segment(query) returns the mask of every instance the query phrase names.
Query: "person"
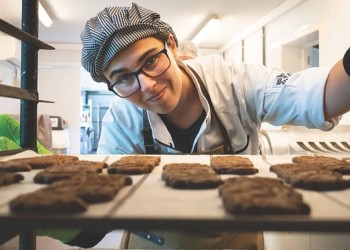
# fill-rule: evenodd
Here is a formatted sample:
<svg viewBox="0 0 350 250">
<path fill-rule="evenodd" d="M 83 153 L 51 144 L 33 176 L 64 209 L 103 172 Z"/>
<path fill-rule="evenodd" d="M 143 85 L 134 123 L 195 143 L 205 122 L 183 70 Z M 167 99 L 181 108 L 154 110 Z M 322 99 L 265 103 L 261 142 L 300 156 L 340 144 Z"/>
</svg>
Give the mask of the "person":
<svg viewBox="0 0 350 250">
<path fill-rule="evenodd" d="M 199 48 L 194 43 L 190 41 L 185 40 L 183 41 L 179 41 L 177 50 L 178 58 L 178 59 L 183 60 L 187 60 L 194 59 L 200 56 L 201 56 L 201 54 Z"/>
<path fill-rule="evenodd" d="M 20 124 L 13 116 L 6 114 L 0 114 L 0 151 L 9 150 L 21 149 L 20 142 Z M 37 139 L 36 145 L 38 154 L 53 154 L 50 150 L 43 146 L 43 144 Z M 38 130 L 42 130 L 40 136 L 38 135 L 42 140 L 42 142 L 46 142 L 51 143 L 50 138 L 48 139 L 44 138 L 44 134 L 48 132 L 43 128 L 39 126 Z M 40 116 L 39 121 L 42 123 L 44 119 Z"/>
<path fill-rule="evenodd" d="M 187 61 L 179 61 L 177 48 L 178 42 L 177 37 L 170 25 L 162 21 L 159 14 L 134 3 L 129 7 L 108 7 L 87 21 L 81 36 L 83 45 L 82 54 L 82 64 L 96 82 L 103 82 L 107 84 L 108 89 L 118 96 L 112 103 L 104 118 L 97 153 L 102 154 L 194 154 L 258 154 L 258 132 L 262 122 L 268 122 L 275 125 L 290 124 L 325 130 L 330 130 L 339 122 L 341 115 L 350 110 L 350 78 L 349 53 L 332 67 L 312 68 L 292 74 L 275 69 L 269 69 L 261 65 L 238 64 L 232 61 L 224 61 L 220 55 L 203 56 Z M 133 233 L 129 235 L 127 248 L 147 249 L 164 248 L 223 249 L 264 249 L 261 232 L 214 232 L 206 233 L 166 231 L 152 231 L 145 234 L 151 239 L 162 239 L 160 245 L 155 241 L 145 239 Z M 74 239 L 75 245 L 83 244 Z"/>
</svg>

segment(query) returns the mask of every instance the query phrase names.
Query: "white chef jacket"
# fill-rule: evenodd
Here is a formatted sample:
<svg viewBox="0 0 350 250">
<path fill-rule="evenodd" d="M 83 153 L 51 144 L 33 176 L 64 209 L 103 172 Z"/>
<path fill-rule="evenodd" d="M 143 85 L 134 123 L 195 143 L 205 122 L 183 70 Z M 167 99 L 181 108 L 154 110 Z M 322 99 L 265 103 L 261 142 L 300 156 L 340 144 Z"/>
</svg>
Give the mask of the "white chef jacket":
<svg viewBox="0 0 350 250">
<path fill-rule="evenodd" d="M 258 154 L 258 132 L 262 122 L 268 122 L 274 125 L 301 125 L 311 128 L 317 128 L 323 130 L 330 130 L 338 123 L 339 118 L 329 121 L 325 121 L 324 110 L 324 93 L 325 85 L 330 69 L 329 67 L 319 68 L 312 68 L 292 74 L 286 73 L 274 68 L 267 68 L 262 65 L 256 65 L 236 63 L 232 61 L 224 61 L 220 55 L 210 55 L 187 61 L 185 65 L 181 60 L 176 61 L 191 77 L 198 91 L 203 107 L 207 114 L 205 119 L 193 143 L 192 152 L 197 146 L 197 153 L 208 151 L 222 145 L 223 141 L 217 122 L 213 117 L 207 101 L 200 89 L 197 79 L 186 65 L 187 64 L 197 72 L 206 88 L 219 119 L 227 131 L 235 152 L 249 145 L 242 154 Z M 112 102 L 103 120 L 101 133 L 97 154 L 144 154 L 145 150 L 143 137 L 141 131 L 143 127 L 143 120 L 142 109 L 122 98 L 115 97 Z M 164 123 L 156 113 L 148 111 L 148 117 L 159 154 L 180 153 L 174 149 L 174 143 Z M 251 139 L 248 143 L 247 136 Z"/>
</svg>

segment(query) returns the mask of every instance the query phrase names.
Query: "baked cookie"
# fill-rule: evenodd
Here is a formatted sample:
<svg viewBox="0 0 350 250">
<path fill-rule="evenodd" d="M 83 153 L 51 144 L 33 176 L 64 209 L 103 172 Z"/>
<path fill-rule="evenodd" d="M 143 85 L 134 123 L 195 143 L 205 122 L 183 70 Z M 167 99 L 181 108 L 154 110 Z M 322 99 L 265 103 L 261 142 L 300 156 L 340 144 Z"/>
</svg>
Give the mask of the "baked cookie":
<svg viewBox="0 0 350 250">
<path fill-rule="evenodd" d="M 152 172 L 154 168 L 146 163 L 147 164 L 135 163 L 129 163 L 124 165 L 117 163 L 119 164 L 113 164 L 113 163 L 108 166 L 107 171 L 110 174 L 118 174 L 133 175 L 137 175 L 146 174 Z"/>
<path fill-rule="evenodd" d="M 24 172 L 29 171 L 31 170 L 31 166 L 27 163 L 23 162 L 5 161 L 1 161 L 0 164 L 0 172 Z"/>
<path fill-rule="evenodd" d="M 58 165 L 54 165 L 47 168 L 41 171 L 34 176 L 34 182 L 41 184 L 50 184 L 56 181 L 64 179 L 70 179 L 76 175 L 91 174 L 96 174 L 102 172 L 102 168 L 104 167 L 104 163 L 99 162 L 81 161 L 75 161 L 75 162 Z"/>
<path fill-rule="evenodd" d="M 141 163 L 148 164 L 154 167 L 160 164 L 161 158 L 158 156 L 140 155 L 130 155 L 128 156 L 124 156 L 120 158 L 120 159 L 115 162 L 117 162 L 121 164 L 134 163 Z"/>
<path fill-rule="evenodd" d="M 53 165 L 57 165 L 74 162 L 74 161 L 78 161 L 80 159 L 76 156 L 66 155 L 61 155 L 55 154 L 53 155 L 47 155 L 32 157 L 18 159 L 10 160 L 12 163 L 12 161 L 17 162 L 23 162 L 29 164 L 32 168 L 33 169 L 44 169 L 48 167 Z"/>
<path fill-rule="evenodd" d="M 94 170 L 99 173 L 101 173 L 105 167 L 106 169 L 108 165 L 106 162 L 93 161 L 83 160 L 78 160 L 80 161 L 75 161 L 67 163 L 62 164 L 62 166 L 72 166 L 72 168 L 76 168 L 74 167 L 81 168 L 87 168 L 93 170 Z"/>
<path fill-rule="evenodd" d="M 14 199 L 9 203 L 11 212 L 46 212 L 73 213 L 82 212 L 87 209 L 88 204 L 109 201 L 114 198 L 117 193 L 125 186 L 132 184 L 132 180 L 129 176 L 121 175 L 82 174 L 84 175 L 77 175 L 70 179 L 58 181 L 49 186 L 28 194 L 21 195 Z"/>
<path fill-rule="evenodd" d="M 10 201 L 9 205 L 11 212 L 42 212 L 65 213 L 73 213 L 82 212 L 87 209 L 87 204 L 83 200 L 71 193 L 67 192 L 56 192 L 50 188 L 44 188 L 31 193 L 21 195 L 14 199 Z"/>
<path fill-rule="evenodd" d="M 166 180 L 168 175 L 170 174 L 170 175 L 174 172 L 183 172 L 190 169 L 197 169 L 199 168 L 202 174 L 216 174 L 216 172 L 206 164 L 192 163 L 171 163 L 163 166 L 162 176 L 162 180 Z"/>
<path fill-rule="evenodd" d="M 272 178 L 256 177 L 236 177 L 227 179 L 219 188 L 219 193 L 223 201 L 224 208 L 227 212 L 235 215 L 246 214 L 252 215 L 253 214 L 263 214 L 267 215 L 272 214 L 309 214 L 310 210 L 309 206 L 303 202 L 302 195 L 294 190 L 293 188 L 286 186 L 280 181 Z"/>
<path fill-rule="evenodd" d="M 250 159 L 244 157 L 238 156 L 215 156 L 211 158 L 210 166 L 219 174 L 228 174 L 245 175 L 249 175 L 254 174 L 258 172 L 258 169 L 254 168 L 254 166 Z"/>
<path fill-rule="evenodd" d="M 0 186 L 3 186 L 12 184 L 17 183 L 23 180 L 24 180 L 24 176 L 20 174 L 16 173 L 9 173 L 1 172 L 0 175 Z"/>
<path fill-rule="evenodd" d="M 222 180 L 220 176 L 215 173 L 208 165 L 203 164 L 181 163 L 176 163 L 174 164 L 168 164 L 163 167 L 162 179 L 165 181 L 166 185 L 172 188 L 179 189 L 209 189 L 216 188 L 222 184 Z"/>
<path fill-rule="evenodd" d="M 270 171 L 275 172 L 277 176 L 281 178 L 294 187 L 305 189 L 322 191 L 331 190 L 340 190 L 345 189 L 350 187 L 350 181 L 343 178 L 341 174 L 337 172 L 332 170 L 326 169 L 317 165 L 306 163 L 287 163 L 283 164 L 278 164 L 270 166 Z"/>
<path fill-rule="evenodd" d="M 270 166 L 270 171 L 276 173 L 278 177 L 279 177 L 287 181 L 288 182 L 289 177 L 298 173 L 305 171 L 315 170 L 319 170 L 321 168 L 315 165 L 303 163 L 282 163 L 280 164 L 275 164 Z"/>
<path fill-rule="evenodd" d="M 125 156 L 114 162 L 110 164 L 107 168 L 107 172 L 110 174 L 120 174 L 135 175 L 144 174 L 152 172 L 155 167 L 159 165 L 160 161 L 160 157 L 158 156 L 147 156 L 135 155 L 133 156 Z"/>
<path fill-rule="evenodd" d="M 348 175 L 350 174 L 350 162 L 344 161 L 346 160 L 341 160 L 333 157 L 327 156 L 315 155 L 317 156 L 297 156 L 292 158 L 292 161 L 296 163 L 306 163 L 316 165 L 325 169 L 332 170 L 333 170 L 341 174 Z"/>
<path fill-rule="evenodd" d="M 75 175 L 72 179 L 68 180 L 64 180 L 55 182 L 50 186 L 57 192 L 63 192 L 61 193 L 69 192 L 74 194 L 83 200 L 87 203 L 95 203 L 108 201 L 114 198 L 115 195 L 125 186 L 132 184 L 132 180 L 129 176 L 121 175 L 98 175 L 89 174 L 85 175 Z"/>
<path fill-rule="evenodd" d="M 342 175 L 334 171 L 325 169 L 319 169 L 317 170 L 303 171 L 299 173 L 289 176 L 288 181 L 293 187 L 295 187 L 304 189 L 322 191 L 341 190 L 345 189 L 350 188 L 350 180 L 343 179 Z"/>
<path fill-rule="evenodd" d="M 163 171 L 172 170 L 176 170 L 176 171 L 184 169 L 201 168 L 211 172 L 212 173 L 216 173 L 206 164 L 194 163 L 168 163 L 170 164 L 165 164 L 163 167 Z"/>
</svg>

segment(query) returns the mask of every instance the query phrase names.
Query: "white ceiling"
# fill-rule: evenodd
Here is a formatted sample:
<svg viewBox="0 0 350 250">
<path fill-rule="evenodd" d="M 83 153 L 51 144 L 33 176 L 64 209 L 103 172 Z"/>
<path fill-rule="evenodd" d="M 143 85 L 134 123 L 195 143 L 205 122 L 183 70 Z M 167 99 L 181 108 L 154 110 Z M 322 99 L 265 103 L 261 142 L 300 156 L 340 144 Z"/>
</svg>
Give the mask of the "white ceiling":
<svg viewBox="0 0 350 250">
<path fill-rule="evenodd" d="M 151 9 L 157 12 L 161 15 L 161 19 L 171 25 L 177 35 L 179 40 L 190 40 L 208 18 L 216 13 L 222 20 L 220 27 L 202 42 L 198 47 L 205 48 L 219 49 L 236 36 L 248 28 L 255 22 L 287 0 L 133 0 L 144 7 Z M 105 7 L 117 5 L 130 6 L 132 1 L 128 0 L 40 0 L 51 16 L 54 22 L 51 28 L 47 28 L 40 24 L 39 27 L 39 38 L 47 43 L 69 43 L 80 44 L 80 34 L 87 19 L 94 16 Z M 0 0 L 0 18 L 20 28 L 21 28 L 21 8 L 22 0 Z"/>
</svg>

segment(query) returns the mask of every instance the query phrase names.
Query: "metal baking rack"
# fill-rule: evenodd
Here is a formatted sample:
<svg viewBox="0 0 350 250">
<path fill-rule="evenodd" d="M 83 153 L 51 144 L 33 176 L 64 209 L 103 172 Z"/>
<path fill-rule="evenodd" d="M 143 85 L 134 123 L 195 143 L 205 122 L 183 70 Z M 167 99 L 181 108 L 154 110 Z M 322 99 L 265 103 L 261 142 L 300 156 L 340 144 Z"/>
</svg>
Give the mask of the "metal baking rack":
<svg viewBox="0 0 350 250">
<path fill-rule="evenodd" d="M 0 96 L 10 98 L 21 99 L 20 114 L 20 142 L 22 150 L 32 150 L 37 151 L 36 145 L 37 135 L 37 102 L 46 102 L 53 103 L 49 101 L 39 100 L 37 89 L 38 49 L 53 50 L 53 47 L 37 39 L 38 35 L 38 0 L 22 0 L 22 30 L 0 19 L 0 31 L 9 35 L 22 41 L 21 46 L 21 88 L 0 84 Z M 17 153 L 21 150 L 8 150 L 1 152 L 1 155 L 7 155 Z"/>
<path fill-rule="evenodd" d="M 21 150 L 9 150 L 0 152 L 0 155 L 8 155 L 17 153 L 21 151 L 30 149 L 37 152 L 37 148 L 36 144 L 37 138 L 37 106 L 38 102 L 47 102 L 52 103 L 54 102 L 39 100 L 37 88 L 38 49 L 52 50 L 55 48 L 37 39 L 38 37 L 38 0 L 22 0 L 22 30 L 0 19 L 0 31 L 22 41 L 21 46 L 21 88 L 0 84 L 0 96 L 10 98 L 21 99 L 20 112 L 20 142 Z M 9 230 L 0 230 L 0 245 L 19 234 L 19 247 L 21 250 L 26 249 L 35 249 L 36 245 L 35 239 L 35 232 L 31 230 L 25 230 L 20 232 Z"/>
</svg>

